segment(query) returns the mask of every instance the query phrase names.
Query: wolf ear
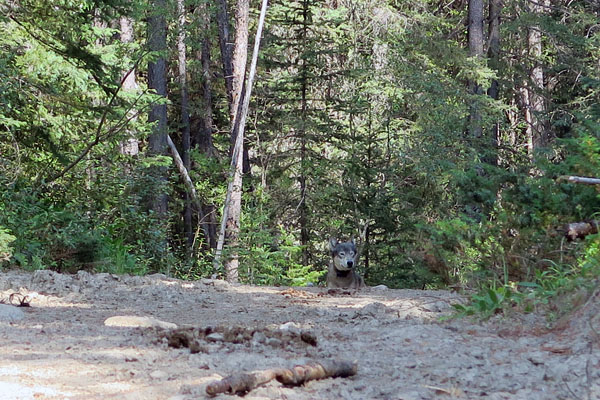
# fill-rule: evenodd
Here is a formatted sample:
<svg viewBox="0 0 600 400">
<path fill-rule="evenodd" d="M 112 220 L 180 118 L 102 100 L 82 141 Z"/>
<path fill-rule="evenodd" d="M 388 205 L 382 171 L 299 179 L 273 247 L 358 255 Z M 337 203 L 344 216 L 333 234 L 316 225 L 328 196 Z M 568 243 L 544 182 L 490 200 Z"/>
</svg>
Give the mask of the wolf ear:
<svg viewBox="0 0 600 400">
<path fill-rule="evenodd" d="M 338 243 L 337 239 L 335 238 L 330 238 L 329 241 L 330 250 L 333 250 Z"/>
<path fill-rule="evenodd" d="M 355 247 L 356 244 L 354 236 L 352 236 L 350 241 L 352 245 L 354 245 Z"/>
</svg>

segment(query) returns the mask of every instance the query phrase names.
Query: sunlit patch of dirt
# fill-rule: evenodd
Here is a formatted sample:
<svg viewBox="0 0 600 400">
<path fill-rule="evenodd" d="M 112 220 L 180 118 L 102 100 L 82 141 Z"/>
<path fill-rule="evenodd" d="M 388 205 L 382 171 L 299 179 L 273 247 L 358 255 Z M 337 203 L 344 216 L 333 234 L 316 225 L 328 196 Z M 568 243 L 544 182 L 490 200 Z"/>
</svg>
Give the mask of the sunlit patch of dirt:
<svg viewBox="0 0 600 400">
<path fill-rule="evenodd" d="M 445 291 L 365 289 L 360 291 L 336 290 L 314 287 L 296 288 L 231 285 L 219 280 L 180 281 L 161 275 L 138 277 L 80 272 L 75 275 L 62 275 L 47 270 L 33 273 L 11 270 L 0 273 L 0 299 L 7 299 L 15 292 L 31 306 L 18 308 L 24 313 L 21 319 L 0 321 L 2 340 L 0 363 L 0 391 L 2 399 L 205 399 L 207 384 L 228 375 L 304 365 L 325 360 L 357 361 L 357 375 L 310 381 L 292 388 L 273 380 L 250 391 L 243 399 L 430 399 L 434 398 L 537 399 L 600 398 L 600 359 L 594 334 L 598 304 L 593 297 L 578 311 L 577 318 L 560 334 L 539 328 L 535 319 L 503 319 L 498 316 L 486 323 L 465 319 L 439 320 L 450 313 L 452 304 L 464 300 L 457 294 Z M 216 394 L 217 399 L 232 399 L 230 394 Z"/>
</svg>

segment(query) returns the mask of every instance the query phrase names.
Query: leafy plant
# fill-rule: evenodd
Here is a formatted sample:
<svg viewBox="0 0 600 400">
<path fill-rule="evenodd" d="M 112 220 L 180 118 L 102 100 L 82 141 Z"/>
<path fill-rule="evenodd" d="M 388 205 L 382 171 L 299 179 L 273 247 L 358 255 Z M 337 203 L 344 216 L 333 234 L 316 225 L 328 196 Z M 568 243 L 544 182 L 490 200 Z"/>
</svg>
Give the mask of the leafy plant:
<svg viewBox="0 0 600 400">
<path fill-rule="evenodd" d="M 498 288 L 489 288 L 473 295 L 470 303 L 466 305 L 458 304 L 454 304 L 453 306 L 457 311 L 459 316 L 466 315 L 477 315 L 485 319 L 493 315 L 502 312 L 505 308 L 514 304 L 515 298 L 512 288 L 503 286 Z"/>
<path fill-rule="evenodd" d="M 12 257 L 13 253 L 13 249 L 11 243 L 15 241 L 16 237 L 10 234 L 8 230 L 0 225 L 0 263 L 8 261 Z"/>
</svg>

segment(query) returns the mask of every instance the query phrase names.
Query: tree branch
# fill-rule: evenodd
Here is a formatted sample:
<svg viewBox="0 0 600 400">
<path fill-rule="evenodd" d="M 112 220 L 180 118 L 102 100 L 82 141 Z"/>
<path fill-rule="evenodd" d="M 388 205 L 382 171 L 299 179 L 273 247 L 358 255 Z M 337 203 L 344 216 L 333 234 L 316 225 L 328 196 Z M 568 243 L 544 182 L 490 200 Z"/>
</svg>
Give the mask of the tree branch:
<svg viewBox="0 0 600 400">
<path fill-rule="evenodd" d="M 81 154 L 61 171 L 52 177 L 43 184 L 46 185 L 62 177 L 82 160 L 91 150 L 94 147 L 99 143 L 102 137 L 102 129 L 106 121 L 109 112 L 114 102 L 122 88 L 124 83 L 127 78 L 137 67 L 143 56 L 136 61 L 132 67 L 124 76 L 121 80 L 119 85 L 112 95 L 108 104 L 105 108 L 96 131 L 94 140 L 88 144 Z M 111 128 L 108 132 L 112 132 Z M 122 121 L 123 117 L 119 120 Z"/>
<path fill-rule="evenodd" d="M 172 156 L 176 165 L 177 166 L 184 183 L 188 190 L 197 207 L 200 218 L 202 228 L 207 239 L 209 236 L 209 230 L 207 225 L 204 221 L 205 217 L 202 208 L 202 204 L 199 198 L 198 198 L 196 190 L 182 159 L 175 145 L 170 136 L 167 133 L 167 143 L 170 148 Z"/>
<path fill-rule="evenodd" d="M 565 180 L 572 183 L 578 183 L 590 185 L 600 185 L 600 178 L 581 177 L 577 176 L 561 176 L 556 180 L 561 181 L 565 181 Z"/>
<path fill-rule="evenodd" d="M 314 362 L 303 365 L 297 365 L 291 368 L 276 368 L 258 371 L 251 373 L 243 373 L 229 376 L 221 380 L 210 383 L 206 388 L 207 394 L 214 396 L 220 393 L 243 394 L 248 392 L 257 387 L 274 379 L 287 386 L 299 386 L 311 380 L 339 377 L 347 377 L 356 375 L 357 371 L 357 363 L 353 362 L 334 360 L 328 360 L 320 362 Z"/>
</svg>

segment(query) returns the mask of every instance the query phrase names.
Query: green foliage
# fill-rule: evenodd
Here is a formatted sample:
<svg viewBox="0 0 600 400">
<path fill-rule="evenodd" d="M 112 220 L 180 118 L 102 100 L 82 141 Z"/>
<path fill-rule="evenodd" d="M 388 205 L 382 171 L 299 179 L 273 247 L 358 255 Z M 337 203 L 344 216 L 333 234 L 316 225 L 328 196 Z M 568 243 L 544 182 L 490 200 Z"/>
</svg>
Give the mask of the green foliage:
<svg viewBox="0 0 600 400">
<path fill-rule="evenodd" d="M 479 292 L 460 312 L 489 316 L 513 306 L 534 307 L 587 284 L 598 272 L 598 239 L 592 236 L 581 243 L 563 243 L 554 230 L 563 223 L 593 218 L 599 213 L 597 189 L 557 180 L 562 175 L 597 176 L 600 167 L 600 74 L 597 67 L 600 49 L 596 24 L 599 7 L 593 2 L 575 2 L 568 8 L 535 15 L 518 2 L 504 4 L 501 24 L 502 50 L 499 61 L 469 56 L 463 27 L 467 12 L 464 2 L 453 2 L 440 9 L 438 2 L 386 2 L 367 0 L 332 2 L 307 1 L 275 2 L 270 6 L 246 138 L 250 150 L 251 172 L 246 176 L 239 253 L 241 279 L 252 284 L 294 285 L 322 282 L 328 260 L 327 239 L 332 236 L 347 238 L 364 232 L 360 271 L 370 285 L 384 283 L 391 287 L 435 288 L 453 284 Z M 199 232 L 193 247 L 188 249 L 183 227 L 184 189 L 168 155 L 143 156 L 151 126 L 144 116 L 159 97 L 146 93 L 146 61 L 166 56 L 174 67 L 175 46 L 163 54 L 145 53 L 146 2 L 57 0 L 52 7 L 39 0 L 27 0 L 0 6 L 0 209 L 0 256 L 26 268 L 51 268 L 70 272 L 81 268 L 120 273 L 164 272 L 191 279 L 222 273 L 213 270 L 211 246 Z M 217 214 L 225 197 L 229 142 L 229 114 L 215 27 L 199 33 L 196 14 L 188 20 L 188 69 L 193 141 L 200 140 L 197 132 L 214 131 L 211 157 L 192 149 L 190 174 L 203 203 Z M 543 95 L 545 110 L 536 114 L 552 137 L 546 149 L 529 149 L 526 95 Z M 170 136 L 178 143 L 181 129 L 179 81 L 170 75 L 169 100 L 159 100 L 168 108 Z M 132 17 L 137 38 L 132 43 L 121 43 L 114 22 L 124 15 Z M 140 88 L 115 92 L 124 72 L 135 68 Z M 494 81 L 500 85 L 499 99 L 472 93 L 468 81 L 487 87 Z M 540 56 L 531 52 L 526 32 L 534 25 L 544 37 Z M 167 213 L 155 215 L 149 202 L 158 193 L 169 197 Z M 143 151 L 134 157 L 120 153 L 122 143 L 135 137 Z M 534 68 L 542 68 L 546 87 L 538 89 L 530 77 Z M 210 57 L 192 61 L 207 33 Z M 206 126 L 203 101 L 211 101 L 212 121 Z M 482 124 L 481 138 L 470 134 L 474 122 Z M 164 11 L 170 27 L 176 24 L 172 8 Z M 192 1 L 188 6 L 202 12 L 207 4 Z M 209 223 L 217 225 L 219 215 L 210 212 Z M 481 115 L 476 122 L 471 119 L 473 108 Z"/>
<path fill-rule="evenodd" d="M 251 284 L 274 285 L 304 286 L 310 283 L 315 284 L 325 275 L 325 269 L 316 270 L 312 265 L 303 265 L 298 262 L 302 249 L 296 242 L 295 237 L 281 226 L 274 229 L 269 228 L 268 214 L 265 209 L 266 196 L 260 193 L 253 193 L 254 198 L 252 202 L 255 207 L 247 207 L 242 221 L 243 227 L 240 238 L 240 246 L 236 249 L 239 255 L 240 271 L 241 280 Z"/>
<path fill-rule="evenodd" d="M 13 249 L 11 243 L 15 241 L 16 237 L 10 234 L 8 230 L 0 225 L 0 262 L 3 262 L 9 259 L 13 254 Z"/>
<path fill-rule="evenodd" d="M 494 288 L 490 288 L 472 296 L 471 303 L 467 305 L 457 304 L 453 305 L 459 316 L 477 315 L 483 318 L 488 318 L 493 315 L 500 312 L 514 303 L 514 296 L 511 288 L 505 287 Z"/>
</svg>

